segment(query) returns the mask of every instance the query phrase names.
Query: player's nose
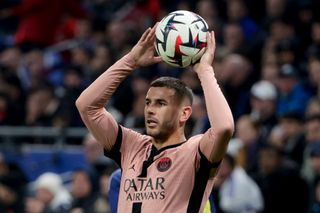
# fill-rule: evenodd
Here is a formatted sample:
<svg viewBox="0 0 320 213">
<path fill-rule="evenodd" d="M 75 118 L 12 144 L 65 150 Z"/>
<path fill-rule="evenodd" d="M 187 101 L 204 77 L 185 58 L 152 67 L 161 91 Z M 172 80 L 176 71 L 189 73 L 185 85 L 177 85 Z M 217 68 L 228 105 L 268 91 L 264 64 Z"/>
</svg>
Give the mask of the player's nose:
<svg viewBox="0 0 320 213">
<path fill-rule="evenodd" d="M 145 110 L 146 114 L 155 114 L 155 107 L 151 104 L 146 106 L 145 105 Z"/>
</svg>

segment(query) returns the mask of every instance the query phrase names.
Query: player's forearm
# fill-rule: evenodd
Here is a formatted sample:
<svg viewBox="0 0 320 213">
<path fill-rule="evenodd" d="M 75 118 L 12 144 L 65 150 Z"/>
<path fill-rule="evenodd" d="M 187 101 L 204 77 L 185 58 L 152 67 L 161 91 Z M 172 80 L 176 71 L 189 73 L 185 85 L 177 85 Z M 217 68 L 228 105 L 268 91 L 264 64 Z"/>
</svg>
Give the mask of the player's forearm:
<svg viewBox="0 0 320 213">
<path fill-rule="evenodd" d="M 232 114 L 229 106 L 220 88 L 214 75 L 213 67 L 209 66 L 198 72 L 198 76 L 201 82 L 204 93 L 206 105 L 208 116 L 210 123 L 211 128 L 213 131 L 216 137 L 221 137 L 221 140 L 229 138 L 232 136 L 234 129 L 234 123 Z"/>
<path fill-rule="evenodd" d="M 134 62 L 130 54 L 128 54 L 122 58 L 112 66 L 100 76 L 86 89 L 82 93 L 76 101 L 76 105 L 81 114 L 91 110 L 99 109 L 104 108 L 108 101 L 119 85 L 135 68 Z"/>
<path fill-rule="evenodd" d="M 106 111 L 105 106 L 112 95 L 118 86 L 134 68 L 134 61 L 132 60 L 130 55 L 126 55 L 106 71 L 98 78 L 85 90 L 82 93 L 76 101 L 76 105 L 83 121 L 87 127 L 97 140 L 103 145 L 105 150 L 111 150 L 116 140 L 117 135 L 118 131 L 118 125 L 115 119 Z"/>
</svg>

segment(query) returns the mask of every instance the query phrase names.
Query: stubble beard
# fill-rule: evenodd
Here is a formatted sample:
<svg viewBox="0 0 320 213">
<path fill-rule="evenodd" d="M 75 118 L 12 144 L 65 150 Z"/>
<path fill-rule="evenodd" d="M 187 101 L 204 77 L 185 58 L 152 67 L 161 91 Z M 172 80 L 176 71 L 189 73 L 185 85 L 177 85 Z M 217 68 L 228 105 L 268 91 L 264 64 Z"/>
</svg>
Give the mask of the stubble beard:
<svg viewBox="0 0 320 213">
<path fill-rule="evenodd" d="M 146 134 L 152 137 L 157 141 L 166 141 L 169 137 L 174 131 L 174 127 L 173 125 L 165 124 L 167 125 L 162 125 L 158 127 L 155 129 L 148 129 L 150 128 L 146 127 Z"/>
</svg>

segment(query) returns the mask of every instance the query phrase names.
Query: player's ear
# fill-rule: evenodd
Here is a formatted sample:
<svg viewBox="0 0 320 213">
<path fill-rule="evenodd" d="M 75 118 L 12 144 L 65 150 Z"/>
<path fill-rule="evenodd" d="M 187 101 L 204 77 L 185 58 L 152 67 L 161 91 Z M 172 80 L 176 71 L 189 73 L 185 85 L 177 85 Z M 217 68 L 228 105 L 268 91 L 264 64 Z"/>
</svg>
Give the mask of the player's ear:
<svg viewBox="0 0 320 213">
<path fill-rule="evenodd" d="M 181 114 L 180 119 L 181 122 L 186 122 L 188 120 L 192 113 L 192 107 L 190 106 L 184 106 L 183 105 Z"/>
</svg>

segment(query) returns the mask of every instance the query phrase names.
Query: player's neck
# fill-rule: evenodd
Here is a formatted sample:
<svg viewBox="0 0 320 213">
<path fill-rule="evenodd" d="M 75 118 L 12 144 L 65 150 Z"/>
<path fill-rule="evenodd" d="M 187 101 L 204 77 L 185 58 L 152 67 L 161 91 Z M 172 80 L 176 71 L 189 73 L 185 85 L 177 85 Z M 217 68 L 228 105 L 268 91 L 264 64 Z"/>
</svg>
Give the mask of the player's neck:
<svg viewBox="0 0 320 213">
<path fill-rule="evenodd" d="M 160 140 L 154 139 L 153 145 L 154 143 L 154 145 L 158 150 L 164 147 L 166 147 L 172 145 L 179 144 L 186 141 L 186 139 L 185 135 L 183 131 L 176 131 L 165 140 Z"/>
</svg>

